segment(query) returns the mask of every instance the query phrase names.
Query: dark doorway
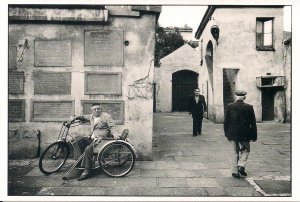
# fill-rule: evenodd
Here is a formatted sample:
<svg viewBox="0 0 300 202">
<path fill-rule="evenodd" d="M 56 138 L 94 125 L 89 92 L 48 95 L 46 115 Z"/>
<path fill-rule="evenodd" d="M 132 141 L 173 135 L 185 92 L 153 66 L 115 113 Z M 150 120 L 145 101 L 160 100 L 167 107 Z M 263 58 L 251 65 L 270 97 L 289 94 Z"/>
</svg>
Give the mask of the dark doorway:
<svg viewBox="0 0 300 202">
<path fill-rule="evenodd" d="M 194 89 L 198 87 L 198 76 L 199 74 L 192 71 L 187 70 L 184 70 L 173 73 L 172 78 L 172 111 L 187 111 L 188 107 L 188 97 L 192 94 Z"/>
<path fill-rule="evenodd" d="M 261 91 L 262 93 L 262 121 L 267 121 L 274 120 L 274 100 L 275 90 L 271 88 L 266 88 Z"/>
<path fill-rule="evenodd" d="M 154 83 L 153 86 L 153 112 L 156 112 L 156 83 Z"/>
</svg>

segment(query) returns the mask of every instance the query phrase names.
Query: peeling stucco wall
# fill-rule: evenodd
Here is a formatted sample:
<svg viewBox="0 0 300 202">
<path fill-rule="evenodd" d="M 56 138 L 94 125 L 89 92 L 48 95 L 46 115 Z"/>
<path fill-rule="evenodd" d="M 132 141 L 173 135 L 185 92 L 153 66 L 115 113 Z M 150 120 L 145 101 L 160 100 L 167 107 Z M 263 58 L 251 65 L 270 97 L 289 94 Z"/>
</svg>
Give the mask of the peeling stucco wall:
<svg viewBox="0 0 300 202">
<path fill-rule="evenodd" d="M 256 85 L 256 77 L 265 76 L 268 72 L 275 76 L 279 76 L 283 75 L 283 47 L 282 43 L 283 37 L 283 8 L 217 8 L 212 15 L 203 32 L 200 37 L 199 41 L 203 40 L 203 55 L 204 61 L 200 73 L 201 77 L 200 81 L 203 88 L 202 90 L 208 101 L 208 110 L 209 118 L 216 122 L 223 122 L 224 117 L 223 100 L 223 68 L 239 69 L 236 79 L 236 89 L 245 89 L 248 93 L 245 101 L 254 106 L 257 121 L 262 121 L 261 90 Z M 274 17 L 274 45 L 275 51 L 256 51 L 256 17 Z M 207 45 L 210 40 L 213 44 L 213 82 L 206 82 L 210 80 L 204 56 L 206 55 Z M 217 25 L 220 30 L 218 45 L 210 33 L 210 29 L 213 25 Z"/>
<path fill-rule="evenodd" d="M 274 97 L 274 108 L 275 120 L 279 122 L 284 123 L 286 120 L 286 101 L 285 92 L 282 90 L 277 92 Z"/>
<path fill-rule="evenodd" d="M 41 135 L 40 131 L 31 130 L 27 127 L 23 127 L 25 128 L 13 130 L 9 130 L 8 135 L 8 153 L 9 159 L 32 158 L 37 158 L 40 154 L 40 139 Z"/>
<path fill-rule="evenodd" d="M 291 110 L 292 112 L 291 105 L 291 96 L 292 94 L 291 87 L 292 79 L 291 81 L 292 75 L 291 71 L 292 69 L 292 61 L 291 63 L 292 57 L 292 42 L 288 43 L 289 44 L 284 45 L 284 67 L 286 78 L 285 98 L 286 104 L 286 122 L 291 122 Z"/>
<path fill-rule="evenodd" d="M 137 11 L 130 11 L 127 6 L 117 6 L 115 11 L 113 6 L 109 6 L 110 12 L 116 15 L 109 15 L 109 23 L 105 24 L 74 23 L 60 23 L 58 24 L 45 22 L 37 24 L 29 21 L 25 23 L 9 23 L 9 45 L 18 47 L 17 55 L 18 59 L 22 55 L 21 61 L 17 62 L 17 71 L 24 71 L 25 78 L 24 87 L 24 94 L 10 94 L 8 99 L 25 99 L 25 122 L 9 122 L 9 131 L 21 131 L 25 129 L 42 131 L 40 140 L 42 150 L 47 145 L 55 141 L 58 135 L 62 122 L 32 122 L 31 117 L 32 109 L 31 102 L 33 99 L 42 100 L 74 100 L 74 113 L 78 115 L 82 114 L 81 100 L 111 100 L 124 101 L 124 124 L 117 126 L 116 132 L 121 133 L 123 129 L 128 128 L 130 132 L 129 137 L 138 153 L 139 160 L 148 160 L 152 158 L 152 135 L 153 113 L 153 65 L 154 51 L 156 14 L 150 12 L 144 13 Z M 124 40 L 129 42 L 128 46 L 124 46 L 124 66 L 120 67 L 114 66 L 110 67 L 106 66 L 84 66 L 84 30 L 100 30 L 102 29 L 120 29 L 124 31 Z M 72 49 L 72 67 L 34 67 L 34 39 L 47 39 L 70 40 Z M 71 95 L 42 95 L 34 94 L 34 89 L 33 72 L 38 70 L 52 72 L 71 72 Z M 84 95 L 85 71 L 102 72 L 121 72 L 122 77 L 122 91 L 121 95 Z M 74 136 L 86 134 L 89 130 L 88 125 L 84 125 L 70 131 Z M 81 15 L 70 10 L 62 13 L 86 17 L 86 10 Z M 27 47 L 23 52 L 23 47 L 17 45 L 25 43 L 27 39 Z"/>
</svg>

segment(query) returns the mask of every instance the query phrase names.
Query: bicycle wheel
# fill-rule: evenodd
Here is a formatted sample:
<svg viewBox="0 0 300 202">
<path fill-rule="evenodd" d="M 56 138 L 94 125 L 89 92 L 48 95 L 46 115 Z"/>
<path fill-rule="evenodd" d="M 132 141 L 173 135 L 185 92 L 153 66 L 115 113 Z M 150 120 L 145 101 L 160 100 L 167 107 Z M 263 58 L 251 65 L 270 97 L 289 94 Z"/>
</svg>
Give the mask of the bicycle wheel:
<svg viewBox="0 0 300 202">
<path fill-rule="evenodd" d="M 121 177 L 126 175 L 131 171 L 134 166 L 135 162 L 135 156 L 134 152 L 131 147 L 127 144 L 123 142 L 112 142 L 104 147 L 99 156 L 98 160 L 103 171 L 108 175 L 114 177 Z"/>
<path fill-rule="evenodd" d="M 69 150 L 68 146 L 65 143 L 61 142 L 55 142 L 53 143 L 47 147 L 41 155 L 39 161 L 39 168 L 41 172 L 47 175 L 56 172 L 63 166 L 67 159 L 69 155 Z"/>
</svg>

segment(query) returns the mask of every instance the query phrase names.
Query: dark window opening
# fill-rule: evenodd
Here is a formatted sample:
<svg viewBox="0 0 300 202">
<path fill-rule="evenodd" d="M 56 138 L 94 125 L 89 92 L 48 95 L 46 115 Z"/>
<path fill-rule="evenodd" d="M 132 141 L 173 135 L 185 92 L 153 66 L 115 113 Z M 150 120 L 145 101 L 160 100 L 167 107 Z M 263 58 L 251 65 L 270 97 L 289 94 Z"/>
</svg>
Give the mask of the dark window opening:
<svg viewBox="0 0 300 202">
<path fill-rule="evenodd" d="M 273 44 L 273 24 L 274 18 L 257 18 L 256 21 L 256 49 L 262 51 L 273 51 L 275 50 Z"/>
<path fill-rule="evenodd" d="M 264 86 L 269 85 L 273 85 L 273 78 L 266 78 L 261 80 L 261 85 Z"/>
</svg>

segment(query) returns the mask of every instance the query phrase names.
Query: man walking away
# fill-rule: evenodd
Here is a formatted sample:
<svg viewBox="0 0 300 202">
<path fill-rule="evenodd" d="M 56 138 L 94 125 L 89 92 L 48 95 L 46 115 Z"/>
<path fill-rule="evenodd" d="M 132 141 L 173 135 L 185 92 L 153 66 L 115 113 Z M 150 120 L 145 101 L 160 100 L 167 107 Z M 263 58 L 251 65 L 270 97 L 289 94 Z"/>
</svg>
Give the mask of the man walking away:
<svg viewBox="0 0 300 202">
<path fill-rule="evenodd" d="M 257 139 L 257 133 L 256 120 L 254 111 L 253 106 L 244 102 L 247 92 L 242 90 L 239 90 L 235 92 L 236 97 L 236 101 L 233 103 L 228 105 L 226 109 L 224 121 L 224 129 L 225 135 L 229 141 L 231 141 L 233 147 L 234 153 L 234 160 L 232 176 L 236 178 L 244 177 L 248 176 L 245 169 L 245 165 L 247 161 L 248 157 L 250 153 L 250 143 L 251 139 L 254 143 Z"/>
</svg>

